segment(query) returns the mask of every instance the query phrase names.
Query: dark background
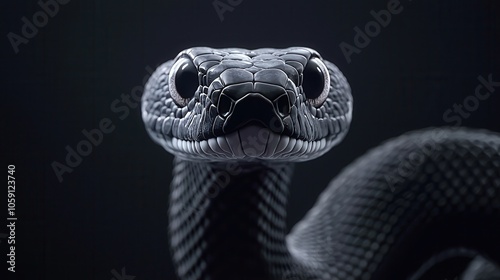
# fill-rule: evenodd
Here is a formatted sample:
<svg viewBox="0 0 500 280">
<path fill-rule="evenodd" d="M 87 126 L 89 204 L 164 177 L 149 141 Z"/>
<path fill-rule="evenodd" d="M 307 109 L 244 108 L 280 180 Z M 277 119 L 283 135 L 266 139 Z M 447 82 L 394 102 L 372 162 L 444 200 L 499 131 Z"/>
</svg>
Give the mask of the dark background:
<svg viewBox="0 0 500 280">
<path fill-rule="evenodd" d="M 221 21 L 211 0 L 193 1 L 71 1 L 60 8 L 27 44 L 21 44 L 16 55 L 6 35 L 11 31 L 21 36 L 22 16 L 32 20 L 33 14 L 41 10 L 36 1 L 2 1 L 1 34 L 2 136 L 1 157 L 5 173 L 8 164 L 16 164 L 17 196 L 16 259 L 17 279 L 114 279 L 113 269 L 120 274 L 122 267 L 137 280 L 174 279 L 168 248 L 167 231 L 168 186 L 171 179 L 172 157 L 149 139 L 142 123 L 139 107 L 130 108 L 130 114 L 122 120 L 110 107 L 122 94 L 129 95 L 134 87 L 142 85 L 148 66 L 152 68 L 176 55 L 180 50 L 193 46 L 260 48 L 302 45 L 317 49 L 323 57 L 338 65 L 350 82 L 354 98 L 354 116 L 350 132 L 342 144 L 320 159 L 297 165 L 289 206 L 289 224 L 293 225 L 311 208 L 318 194 L 343 167 L 382 141 L 410 130 L 431 126 L 452 125 L 443 119 L 443 113 L 473 94 L 480 75 L 500 82 L 500 4 L 495 1 L 401 1 L 403 12 L 392 16 L 391 22 L 358 54 L 353 54 L 349 64 L 339 48 L 341 41 L 353 45 L 356 25 L 363 29 L 373 18 L 369 11 L 386 9 L 388 0 L 366 1 L 266 1 L 244 0 L 230 12 L 225 12 Z M 51 166 L 54 161 L 65 163 L 66 145 L 74 148 L 85 137 L 81 130 L 98 128 L 102 118 L 109 118 L 115 127 L 72 172 L 63 174 L 63 182 L 59 182 Z M 478 108 L 461 125 L 500 131 L 500 86 L 487 100 L 481 101 Z M 2 237 L 0 245 L 2 274 L 6 269 L 7 239 Z M 1 213 L 6 213 L 6 187 L 2 191 Z M 0 233 L 7 233 L 6 227 L 0 226 Z"/>
</svg>

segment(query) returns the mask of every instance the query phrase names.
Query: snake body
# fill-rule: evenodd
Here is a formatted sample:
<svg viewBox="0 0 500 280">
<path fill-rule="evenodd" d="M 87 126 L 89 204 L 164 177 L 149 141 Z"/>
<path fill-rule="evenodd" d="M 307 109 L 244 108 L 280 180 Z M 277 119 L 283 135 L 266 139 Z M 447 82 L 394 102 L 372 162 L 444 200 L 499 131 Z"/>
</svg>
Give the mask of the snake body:
<svg viewBox="0 0 500 280">
<path fill-rule="evenodd" d="M 373 149 L 344 169 L 330 184 L 303 220 L 298 223 L 288 235 L 285 222 L 287 199 L 294 163 L 320 157 L 343 139 L 348 130 L 352 114 L 352 98 L 349 84 L 337 67 L 323 58 L 313 49 L 301 47 L 250 50 L 237 48 L 219 49 L 199 47 L 182 51 L 176 58 L 161 65 L 147 82 L 142 101 L 142 115 L 147 130 L 153 140 L 175 155 L 169 214 L 169 231 L 173 261 L 180 280 L 353 279 L 429 279 L 432 267 L 449 259 L 469 259 L 479 254 L 493 263 L 500 263 L 500 136 L 492 132 L 466 129 L 434 128 L 404 134 Z M 460 273 L 457 263 L 448 267 L 446 273 Z"/>
</svg>

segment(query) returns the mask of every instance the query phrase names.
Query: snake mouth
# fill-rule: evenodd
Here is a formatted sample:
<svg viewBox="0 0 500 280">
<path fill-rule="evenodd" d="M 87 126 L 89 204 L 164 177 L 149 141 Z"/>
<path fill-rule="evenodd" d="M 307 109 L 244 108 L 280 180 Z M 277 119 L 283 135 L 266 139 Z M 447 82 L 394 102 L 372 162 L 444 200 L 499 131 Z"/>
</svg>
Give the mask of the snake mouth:
<svg viewBox="0 0 500 280">
<path fill-rule="evenodd" d="M 191 160 L 216 161 L 225 161 L 229 160 L 242 161 L 304 161 L 319 157 L 327 151 L 327 139 L 323 139 L 314 141 L 309 141 L 298 139 L 282 134 L 275 133 L 269 129 L 257 125 L 251 124 L 229 134 L 215 137 L 206 140 L 198 141 L 185 140 L 174 138 L 162 141 L 163 146 L 169 151 L 181 158 Z"/>
</svg>

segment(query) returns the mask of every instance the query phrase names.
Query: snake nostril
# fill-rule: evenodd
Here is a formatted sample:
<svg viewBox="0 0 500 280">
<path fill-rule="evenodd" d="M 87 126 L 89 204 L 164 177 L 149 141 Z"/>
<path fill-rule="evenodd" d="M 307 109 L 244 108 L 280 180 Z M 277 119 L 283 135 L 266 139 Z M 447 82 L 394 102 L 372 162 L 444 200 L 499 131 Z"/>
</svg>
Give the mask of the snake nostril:
<svg viewBox="0 0 500 280">
<path fill-rule="evenodd" d="M 218 102 L 217 108 L 219 115 L 223 117 L 227 117 L 230 113 L 232 109 L 234 103 L 233 100 L 224 94 L 221 94 Z"/>
<path fill-rule="evenodd" d="M 276 109 L 281 116 L 284 117 L 290 114 L 290 104 L 288 96 L 285 94 L 280 96 L 274 102 Z"/>
</svg>

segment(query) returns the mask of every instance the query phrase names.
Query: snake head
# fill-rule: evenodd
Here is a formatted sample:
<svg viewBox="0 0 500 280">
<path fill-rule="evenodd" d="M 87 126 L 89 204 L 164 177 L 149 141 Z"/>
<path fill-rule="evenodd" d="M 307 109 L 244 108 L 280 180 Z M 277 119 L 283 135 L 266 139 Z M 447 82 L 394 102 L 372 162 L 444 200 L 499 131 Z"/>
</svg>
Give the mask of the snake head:
<svg viewBox="0 0 500 280">
<path fill-rule="evenodd" d="M 180 52 L 176 58 L 159 66 L 147 82 L 142 99 L 142 115 L 147 131 L 154 140 L 177 157 L 190 160 L 225 161 L 230 160 L 249 161 L 262 160 L 285 161 L 303 161 L 315 158 L 323 154 L 343 139 L 348 130 L 352 114 L 352 98 L 348 82 L 338 68 L 332 63 L 322 59 L 318 52 L 310 48 L 294 47 L 283 49 L 261 49 L 251 50 L 236 48 L 216 49 L 205 47 L 195 47 Z"/>
</svg>

